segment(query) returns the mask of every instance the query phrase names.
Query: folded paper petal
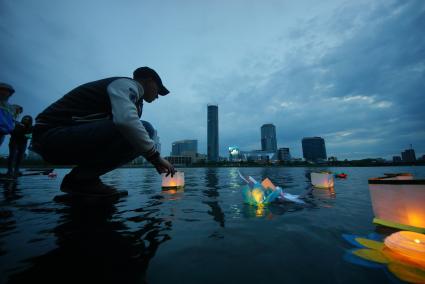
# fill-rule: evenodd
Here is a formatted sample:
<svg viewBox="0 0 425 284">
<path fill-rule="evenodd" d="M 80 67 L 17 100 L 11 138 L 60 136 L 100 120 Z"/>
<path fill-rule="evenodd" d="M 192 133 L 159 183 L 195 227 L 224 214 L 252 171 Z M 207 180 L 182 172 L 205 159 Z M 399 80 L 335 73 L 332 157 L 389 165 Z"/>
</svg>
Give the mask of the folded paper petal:
<svg viewBox="0 0 425 284">
<path fill-rule="evenodd" d="M 272 191 L 276 190 L 276 186 L 273 184 L 269 178 L 267 178 L 263 180 L 261 184 L 264 188 L 274 190 Z"/>
</svg>

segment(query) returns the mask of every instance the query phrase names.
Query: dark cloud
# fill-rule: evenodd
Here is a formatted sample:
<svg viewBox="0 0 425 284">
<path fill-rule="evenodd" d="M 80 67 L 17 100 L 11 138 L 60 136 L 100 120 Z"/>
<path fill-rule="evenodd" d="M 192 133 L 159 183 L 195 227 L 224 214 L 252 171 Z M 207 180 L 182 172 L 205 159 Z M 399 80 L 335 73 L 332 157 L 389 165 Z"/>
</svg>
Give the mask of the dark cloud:
<svg viewBox="0 0 425 284">
<path fill-rule="evenodd" d="M 311 19 L 280 39 L 282 43 L 297 39 L 297 44 L 279 63 L 280 67 L 264 79 L 265 83 L 256 85 L 264 74 L 256 74 L 257 78 L 251 74 L 244 74 L 220 80 L 210 91 L 216 93 L 221 86 L 227 93 L 219 96 L 222 112 L 238 111 L 240 116 L 233 125 L 238 127 L 237 133 L 245 133 L 249 131 L 252 135 L 245 135 L 234 144 L 251 145 L 245 141 L 259 141 L 259 128 L 264 123 L 272 122 L 277 126 L 279 146 L 290 146 L 297 157 L 301 155 L 301 138 L 305 136 L 324 136 L 328 144 L 328 154 L 333 155 L 343 155 L 350 158 L 358 157 L 355 152 L 372 156 L 389 156 L 398 153 L 412 143 L 420 154 L 424 152 L 425 106 L 425 38 L 422 30 L 425 25 L 424 1 L 398 1 L 390 3 L 382 2 L 375 6 L 353 5 L 337 9 L 329 21 L 324 23 L 316 19 Z M 234 129 L 224 127 L 223 141 L 228 143 L 230 136 L 235 137 Z M 317 32 L 317 36 L 310 35 Z M 239 92 L 234 90 L 240 88 Z"/>
<path fill-rule="evenodd" d="M 35 115 L 51 102 L 78 84 L 113 75 L 129 75 L 138 64 L 156 66 L 173 94 L 147 107 L 144 114 L 158 129 L 167 155 L 172 141 L 183 139 L 198 139 L 200 152 L 206 152 L 206 105 L 213 102 L 219 105 L 220 129 L 220 152 L 225 155 L 227 146 L 237 145 L 246 150 L 260 148 L 260 126 L 265 123 L 275 123 L 277 130 L 279 147 L 290 147 L 294 156 L 301 157 L 301 139 L 305 136 L 322 136 L 326 139 L 329 155 L 351 158 L 392 156 L 412 144 L 418 153 L 425 153 L 425 95 L 425 38 L 422 31 L 425 24 L 425 1 L 334 1 L 324 1 L 322 5 L 315 7 L 311 3 L 262 5 L 260 14 L 255 5 L 241 9 L 239 3 L 233 4 L 224 13 L 218 4 L 201 5 L 189 1 L 184 13 L 176 13 L 176 6 L 166 5 L 163 19 L 159 21 L 148 13 L 158 5 L 148 1 L 141 6 L 137 1 L 129 2 L 128 6 L 106 4 L 94 15 L 96 5 L 79 2 L 50 4 L 46 1 L 34 2 L 0 1 L 0 80 L 12 83 L 18 89 L 13 101 L 22 104 L 28 113 Z M 162 115 L 164 109 L 173 109 L 167 116 Z M 292 10 L 296 15 L 284 13 Z"/>
</svg>

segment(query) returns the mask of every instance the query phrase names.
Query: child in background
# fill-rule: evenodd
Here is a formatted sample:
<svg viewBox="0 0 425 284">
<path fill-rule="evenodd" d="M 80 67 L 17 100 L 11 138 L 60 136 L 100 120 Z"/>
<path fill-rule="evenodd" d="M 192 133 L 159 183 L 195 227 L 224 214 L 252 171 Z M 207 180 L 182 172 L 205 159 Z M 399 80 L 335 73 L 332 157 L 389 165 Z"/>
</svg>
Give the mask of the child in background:
<svg viewBox="0 0 425 284">
<path fill-rule="evenodd" d="M 28 139 L 31 137 L 33 120 L 31 116 L 25 115 L 22 119 L 20 123 L 16 122 L 14 130 L 12 131 L 9 146 L 8 170 L 7 175 L 10 177 L 15 178 L 21 175 L 19 170 L 22 159 L 23 160 L 24 156 L 27 146 Z"/>
</svg>

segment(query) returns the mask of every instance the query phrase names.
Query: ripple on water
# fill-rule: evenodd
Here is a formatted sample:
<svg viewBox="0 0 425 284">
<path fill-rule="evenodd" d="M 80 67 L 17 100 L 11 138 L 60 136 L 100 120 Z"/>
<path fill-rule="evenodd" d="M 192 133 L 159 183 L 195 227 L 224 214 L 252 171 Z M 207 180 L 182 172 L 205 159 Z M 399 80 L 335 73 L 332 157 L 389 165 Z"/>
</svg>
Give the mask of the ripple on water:
<svg viewBox="0 0 425 284">
<path fill-rule="evenodd" d="M 172 282 L 191 283 L 243 282 L 330 283 L 385 283 L 390 281 L 385 272 L 355 266 L 342 260 L 345 250 L 349 248 L 340 237 L 344 233 L 363 235 L 376 232 L 386 235 L 393 232 L 371 224 L 373 216 L 366 179 L 388 172 L 410 172 L 424 178 L 424 167 L 406 168 L 388 168 L 356 168 L 334 169 L 348 173 L 348 180 L 337 180 L 333 190 L 312 189 L 308 177 L 312 169 L 304 168 L 242 168 L 242 172 L 259 180 L 267 177 L 291 194 L 302 194 L 306 203 L 302 205 L 288 202 L 261 207 L 255 207 L 243 203 L 239 188 L 240 182 L 237 168 L 185 168 L 186 186 L 180 190 L 161 190 L 161 177 L 152 169 L 118 169 L 104 176 L 105 182 L 129 191 L 129 196 L 116 200 L 76 200 L 59 192 L 60 181 L 69 170 L 59 168 L 57 179 L 48 179 L 44 176 L 26 177 L 13 184 L 3 184 L 3 194 L 0 198 L 0 282 L 20 283 L 33 282 L 78 282 L 83 274 L 86 281 L 139 283 L 145 280 L 152 283 L 168 283 Z"/>
</svg>

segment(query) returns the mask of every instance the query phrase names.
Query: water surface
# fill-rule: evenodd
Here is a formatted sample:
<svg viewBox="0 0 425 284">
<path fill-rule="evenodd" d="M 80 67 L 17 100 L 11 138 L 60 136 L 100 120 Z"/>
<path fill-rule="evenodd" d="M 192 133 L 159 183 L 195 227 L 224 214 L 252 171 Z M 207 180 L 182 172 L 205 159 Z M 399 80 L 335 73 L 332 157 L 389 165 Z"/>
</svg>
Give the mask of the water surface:
<svg viewBox="0 0 425 284">
<path fill-rule="evenodd" d="M 17 183 L 1 183 L 3 193 L 0 197 L 0 283 L 75 283 L 79 281 L 89 281 L 119 283 L 337 283 L 391 283 L 391 279 L 384 270 L 357 266 L 344 260 L 344 253 L 352 247 L 341 238 L 343 233 L 363 235 L 375 232 L 386 235 L 395 231 L 372 224 L 373 215 L 366 179 L 390 172 L 408 172 L 425 179 L 425 167 L 380 167 L 376 168 L 327 168 L 335 171 L 348 173 L 348 180 L 337 180 L 334 191 L 316 189 L 312 191 L 307 177 L 312 168 L 241 168 L 242 173 L 259 179 L 267 177 L 291 194 L 302 194 L 309 190 L 305 205 L 287 203 L 269 206 L 262 209 L 243 204 L 240 189 L 241 183 L 236 168 L 185 168 L 186 186 L 182 191 L 162 191 L 160 177 L 153 169 L 118 169 L 104 176 L 104 181 L 129 192 L 129 196 L 116 200 L 73 199 L 61 194 L 59 188 L 61 179 L 69 171 L 65 169 L 57 170 L 58 178 L 52 179 L 42 176 L 21 177 Z"/>
</svg>

